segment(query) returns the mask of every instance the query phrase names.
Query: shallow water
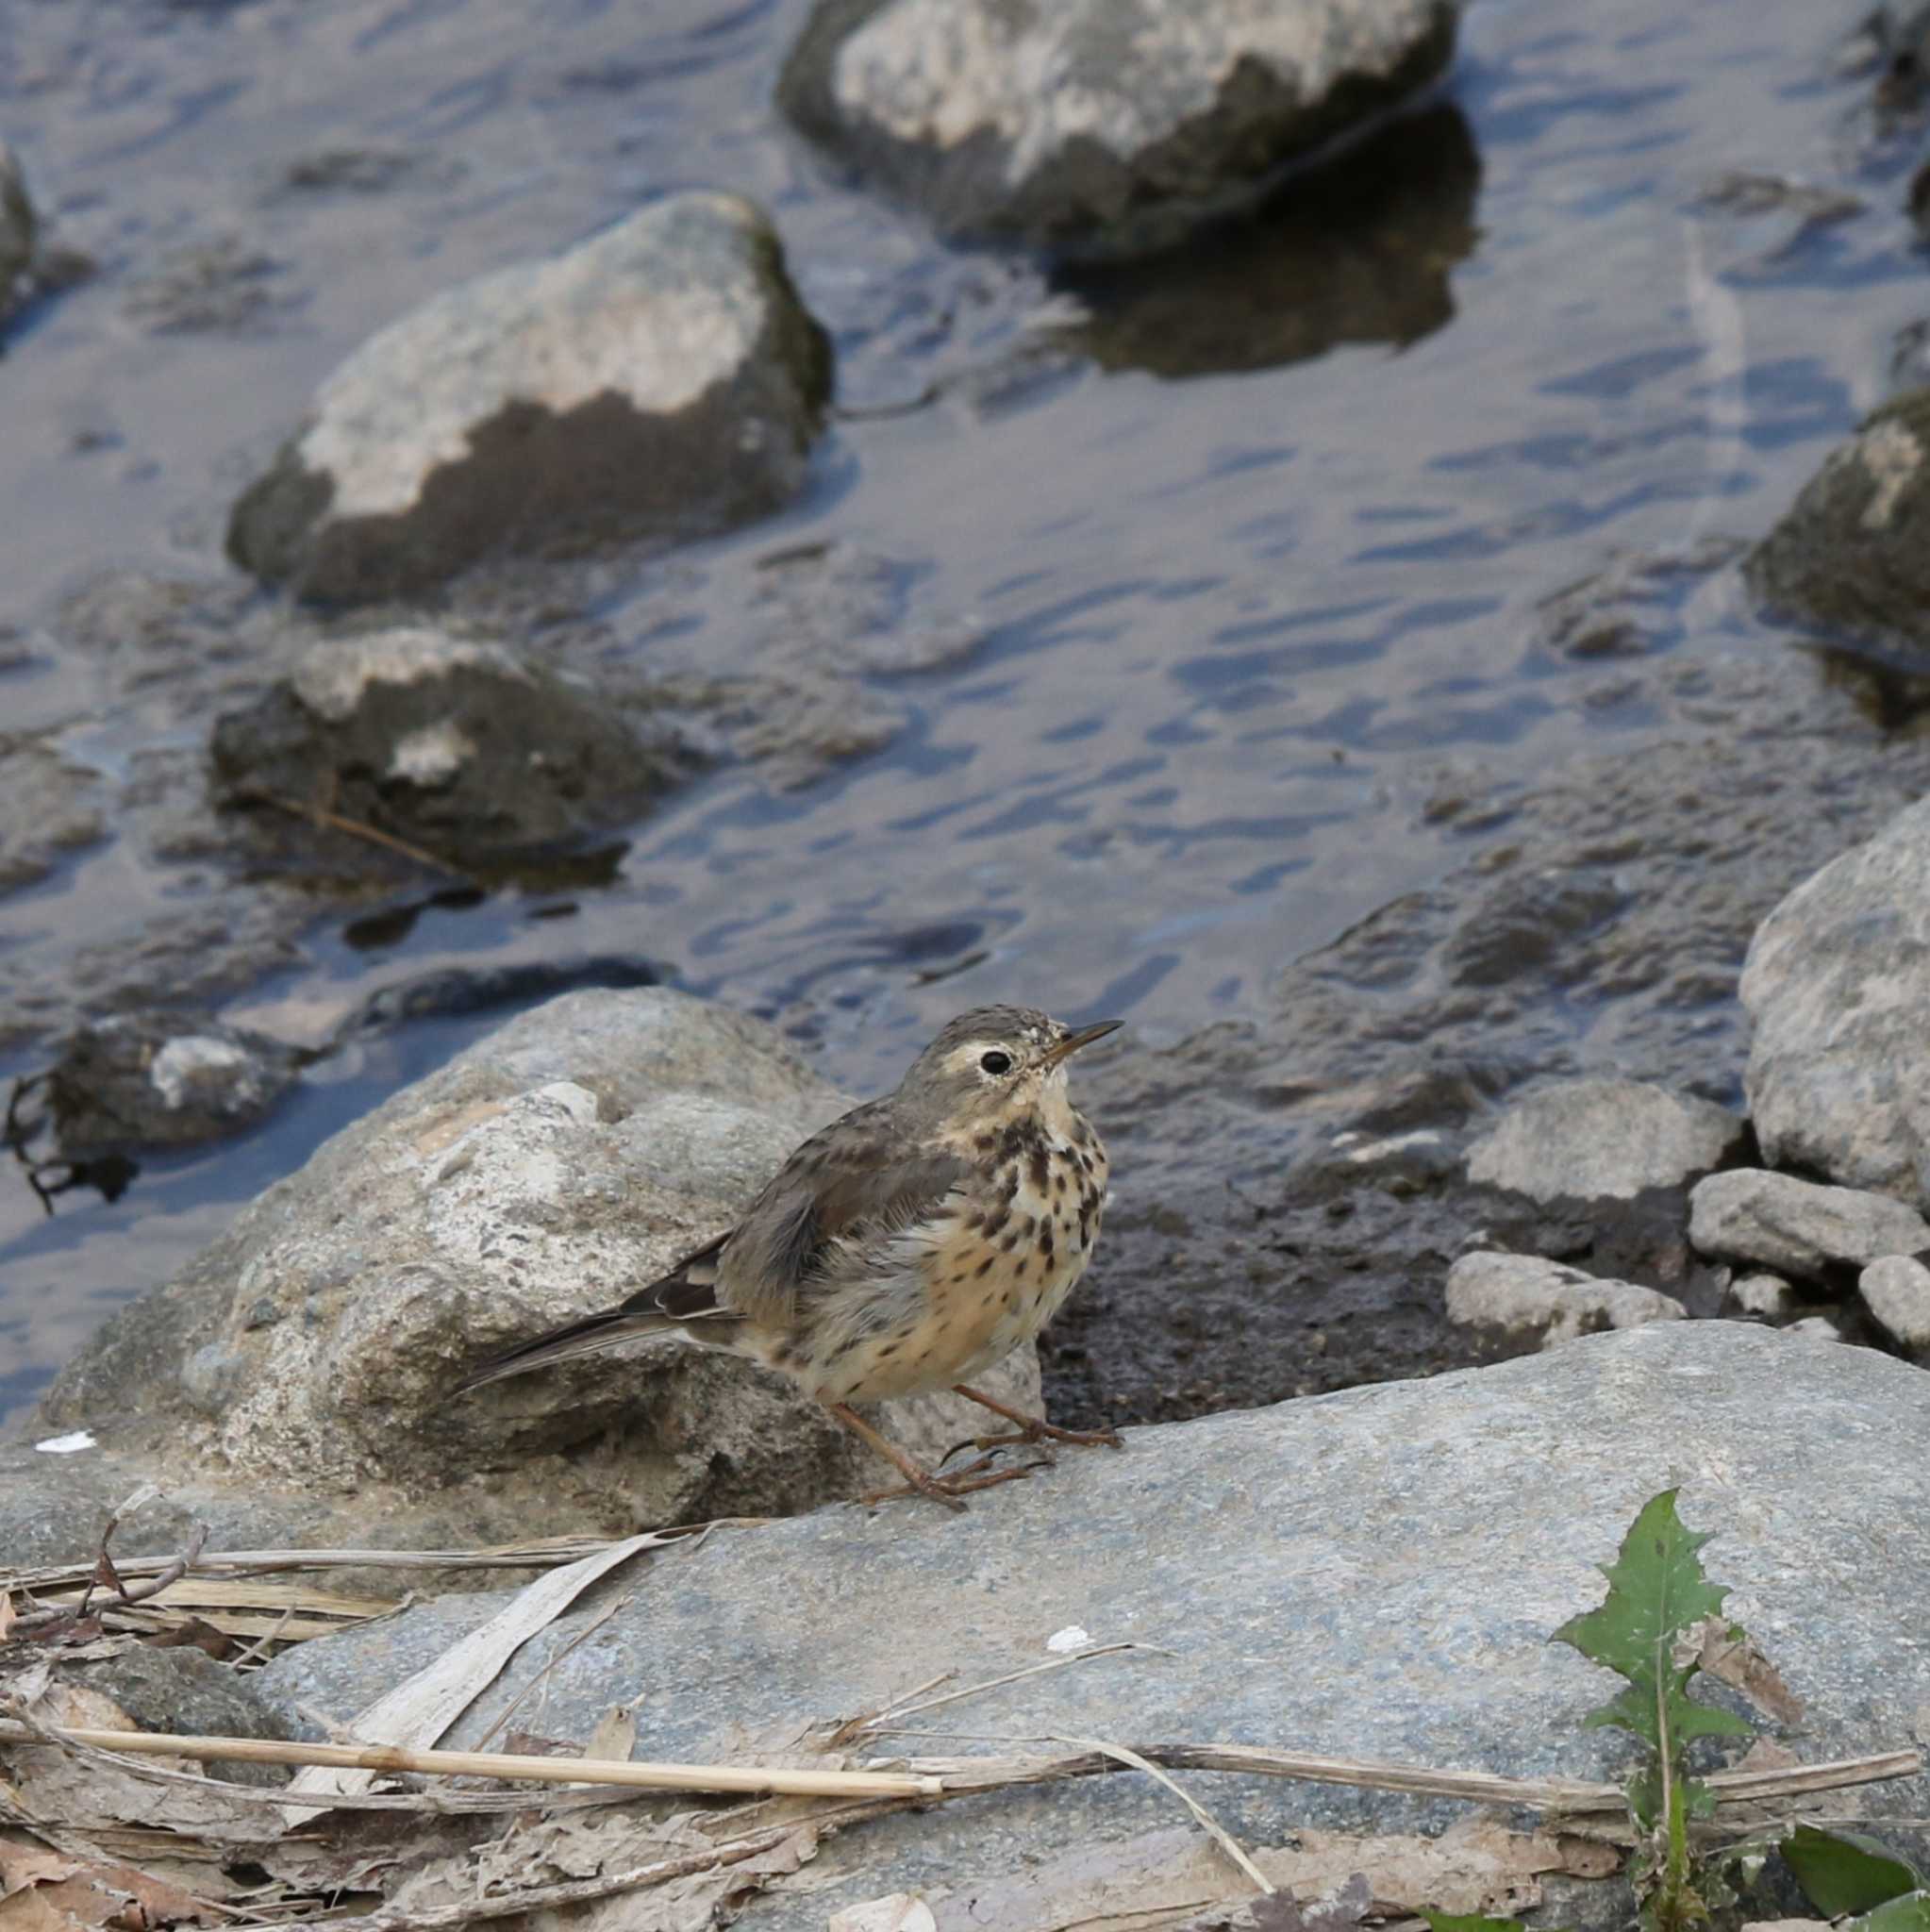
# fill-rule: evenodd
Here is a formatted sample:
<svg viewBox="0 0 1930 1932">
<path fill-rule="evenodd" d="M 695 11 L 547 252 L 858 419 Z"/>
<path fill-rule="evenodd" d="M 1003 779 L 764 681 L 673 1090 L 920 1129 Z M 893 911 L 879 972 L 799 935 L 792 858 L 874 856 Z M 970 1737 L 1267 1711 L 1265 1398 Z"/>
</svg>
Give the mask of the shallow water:
<svg viewBox="0 0 1930 1932">
<path fill-rule="evenodd" d="M 1884 387 L 1893 334 L 1930 308 L 1901 195 L 1909 135 L 1878 140 L 1836 57 L 1855 13 L 1782 0 L 1473 5 L 1447 83 L 1410 117 L 1239 227 L 1168 262 L 1049 286 L 1024 262 L 936 249 L 916 220 L 834 181 L 772 115 L 770 87 L 802 4 L 506 7 L 500 0 L 253 0 L 233 6 L 23 0 L 0 16 L 0 119 L 62 244 L 94 257 L 98 273 L 14 323 L 0 367 L 0 618 L 25 661 L 4 674 L 8 731 L 57 728 L 75 760 L 106 775 L 108 837 L 0 902 L 0 953 L 15 992 L 94 974 L 160 916 L 228 905 L 207 854 L 167 857 L 112 789 L 149 754 L 192 759 L 208 723 L 206 681 L 122 675 L 98 625 L 81 641 L 71 599 L 105 573 L 222 583 L 225 512 L 339 358 L 379 324 L 463 275 L 567 243 L 666 189 L 725 185 L 773 211 L 803 294 L 838 339 L 840 407 L 804 501 L 770 523 L 666 558 L 623 560 L 559 584 L 557 628 L 620 669 L 784 674 L 773 704 L 842 705 L 811 683 L 811 653 L 835 641 L 865 699 L 840 763 L 724 763 L 639 824 L 608 885 L 502 891 L 383 922 L 327 905 L 272 972 L 209 1000 L 224 1015 L 313 1043 L 372 991 L 434 967 L 627 958 L 788 1026 L 856 1091 L 881 1087 L 951 1010 L 990 998 L 1123 1016 L 1156 1047 L 1221 1019 L 1273 1018 L 1266 991 L 1288 964 L 1478 853 L 1483 836 L 1427 806 L 1448 783 L 1535 782 L 1603 751 L 1639 760 L 1663 722 L 1641 686 L 1618 698 L 1596 659 L 1545 647 L 1542 601 L 1624 555 L 1684 557 L 1711 537 L 1758 535 Z M 25 1400 L 108 1307 L 162 1277 L 320 1138 L 498 1020 L 500 1010 L 399 1028 L 336 1057 L 253 1139 L 145 1168 L 116 1202 L 75 1189 L 48 1216 L 25 1184 L 0 1193 L 0 1412 Z M 1657 649 L 1707 659 L 1781 650 L 1725 570 L 1689 579 Z M 1860 196 L 1861 211 L 1822 223 L 1711 195 L 1736 174 L 1790 174 Z M 1812 667 L 1815 706 L 1880 758 L 1882 736 Z M 523 620 L 542 602 L 526 585 L 457 596 Z M 235 603 L 238 652 L 273 606 Z M 12 1072 L 45 1056 L 19 1030 Z"/>
</svg>

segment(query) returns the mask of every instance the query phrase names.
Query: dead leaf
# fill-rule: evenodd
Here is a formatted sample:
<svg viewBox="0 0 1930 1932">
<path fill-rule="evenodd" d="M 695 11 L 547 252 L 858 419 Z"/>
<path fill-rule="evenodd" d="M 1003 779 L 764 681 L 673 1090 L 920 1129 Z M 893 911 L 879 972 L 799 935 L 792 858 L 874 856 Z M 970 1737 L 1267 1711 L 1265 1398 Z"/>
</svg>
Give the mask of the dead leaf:
<svg viewBox="0 0 1930 1932">
<path fill-rule="evenodd" d="M 1791 1769 L 1801 1761 L 1794 1751 L 1772 1739 L 1758 1736 L 1735 1767 L 1739 1772 L 1751 1772 Z"/>
<path fill-rule="evenodd" d="M 637 1727 L 634 1707 L 616 1705 L 607 1709 L 599 1719 L 581 1755 L 588 1759 L 627 1761 L 634 1748 Z"/>
<path fill-rule="evenodd" d="M 82 1922 L 46 1898 L 44 1889 L 36 1887 L 0 1899 L 0 1932 L 86 1932 Z"/>
<path fill-rule="evenodd" d="M 499 1747 L 506 1754 L 541 1757 L 573 1757 L 588 1755 L 572 1743 L 538 1733 L 512 1729 L 504 1735 Z"/>
<path fill-rule="evenodd" d="M 1756 1707 L 1779 1723 L 1791 1725 L 1802 1719 L 1805 1707 L 1745 1631 L 1714 1614 L 1690 1626 L 1677 1641 L 1676 1653 L 1685 1662 L 1692 1658 L 1703 1671 L 1740 1691 Z"/>
<path fill-rule="evenodd" d="M 31 1886 L 54 1882 L 69 1876 L 81 1869 L 79 1863 L 21 1832 L 0 1831 L 0 1899 Z"/>
<path fill-rule="evenodd" d="M 0 1641 L 5 1641 L 8 1632 L 16 1620 L 17 1613 L 14 1608 L 11 1594 L 8 1591 L 0 1591 Z"/>
<path fill-rule="evenodd" d="M 235 1640 L 224 1631 L 201 1617 L 191 1616 L 181 1623 L 156 1633 L 145 1640 L 148 1646 L 154 1648 L 196 1647 L 217 1662 L 225 1661 L 237 1649 Z"/>
</svg>

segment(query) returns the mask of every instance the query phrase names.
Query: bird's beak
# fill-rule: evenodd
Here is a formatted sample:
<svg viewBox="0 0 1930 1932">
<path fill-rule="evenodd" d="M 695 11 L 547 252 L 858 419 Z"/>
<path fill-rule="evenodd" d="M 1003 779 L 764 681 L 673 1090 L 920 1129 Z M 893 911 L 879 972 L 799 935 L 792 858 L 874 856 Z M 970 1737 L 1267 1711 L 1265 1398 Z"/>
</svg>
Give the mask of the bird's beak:
<svg viewBox="0 0 1930 1932">
<path fill-rule="evenodd" d="M 1118 1030 L 1124 1024 L 1119 1020 L 1108 1020 L 1085 1028 L 1070 1036 L 1048 1050 L 1042 1058 L 1042 1066 L 1048 1070 L 1059 1064 L 1076 1051 Z"/>
</svg>

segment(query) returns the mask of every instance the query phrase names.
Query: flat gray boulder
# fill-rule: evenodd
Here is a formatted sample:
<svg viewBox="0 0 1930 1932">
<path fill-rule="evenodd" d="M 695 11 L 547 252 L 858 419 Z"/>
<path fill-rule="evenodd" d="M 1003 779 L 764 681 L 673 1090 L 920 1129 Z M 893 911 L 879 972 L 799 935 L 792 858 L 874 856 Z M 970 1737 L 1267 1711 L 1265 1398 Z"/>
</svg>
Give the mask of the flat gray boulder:
<svg viewBox="0 0 1930 1932">
<path fill-rule="evenodd" d="M 1860 1268 L 1885 1256 L 1930 1251 L 1930 1225 L 1913 1209 L 1886 1195 L 1817 1184 L 1786 1174 L 1750 1169 L 1711 1175 L 1697 1185 L 1691 1195 L 1690 1242 L 1698 1251 L 1712 1257 L 1759 1264 L 1789 1274 L 1813 1277 L 1839 1265 Z"/>
<path fill-rule="evenodd" d="M 1539 1257 L 1484 1251 L 1461 1257 L 1449 1271 L 1445 1292 L 1447 1318 L 1456 1325 L 1487 1329 L 1515 1341 L 1532 1341 L 1543 1348 L 1605 1329 L 1627 1328 L 1650 1322 L 1683 1319 L 1686 1311 L 1681 1302 L 1658 1291 L 1634 1283 L 1592 1276 L 1577 1269 Z"/>
<path fill-rule="evenodd" d="M 763 1024 L 663 989 L 571 993 L 524 1014 L 335 1137 L 243 1211 L 231 1229 L 169 1282 L 114 1316 L 57 1381 L 30 1428 L 35 1439 L 88 1430 L 102 1452 L 151 1476 L 297 1493 L 310 1513 L 326 1498 L 344 1536 L 358 1524 L 425 1514 L 439 1534 L 491 1542 L 570 1525 L 616 1531 L 728 1514 L 783 1512 L 890 1485 L 892 1473 L 783 1379 L 747 1363 L 663 1343 L 507 1381 L 451 1402 L 453 1385 L 490 1356 L 543 1329 L 620 1300 L 725 1227 L 800 1140 L 849 1106 Z M 884 1407 L 886 1431 L 928 1458 L 981 1428 L 978 1409 L 946 1394 Z M 1037 1361 L 1025 1351 L 993 1374 L 1008 1400 L 1037 1405 Z"/>
<path fill-rule="evenodd" d="M 923 207 L 943 232 L 1027 242 L 1073 253 L 1129 253 L 1167 244 L 1205 219 L 1252 198 L 1281 165 L 1406 96 L 1441 71 L 1452 54 L 1457 8 L 1448 0 L 821 0 L 780 76 L 778 102 L 801 128 L 870 176 Z"/>
<path fill-rule="evenodd" d="M 1772 610 L 1843 637 L 1917 645 L 1930 643 L 1930 389 L 1920 388 L 1897 396 L 1873 412 L 1852 439 L 1830 456 L 1792 506 L 1750 556 L 1744 570 L 1752 587 Z"/>
<path fill-rule="evenodd" d="M 729 194 L 686 192 L 652 205 L 555 258 L 496 270 L 443 293 L 371 337 L 322 385 L 301 429 L 233 508 L 227 548 L 239 565 L 313 600 L 349 603 L 422 591 L 484 557 L 641 537 L 681 538 L 729 526 L 779 508 L 798 491 L 830 382 L 829 347 L 788 279 L 776 234 L 757 208 Z"/>
<path fill-rule="evenodd" d="M 1629 1199 L 1650 1187 L 1679 1188 L 1723 1164 L 1740 1146 L 1745 1127 L 1739 1119 L 1712 1103 L 1647 1083 L 1617 1079 L 1583 1079 L 1549 1086 L 1510 1104 L 1500 1122 L 1468 1150 L 1468 1178 L 1509 1190 L 1544 1203 L 1560 1198 Z"/>
<path fill-rule="evenodd" d="M 1874 838 L 1832 860 L 1789 894 L 1759 926 L 1748 950 L 1739 992 L 1755 1024 L 1745 1083 L 1757 1137 L 1767 1161 L 1818 1172 L 1846 1186 L 1875 1189 L 1930 1206 L 1930 799 L 1900 811 Z"/>
<path fill-rule="evenodd" d="M 663 1553 L 530 1642 L 453 1727 L 450 1742 L 473 1745 L 541 1673 L 542 1734 L 575 1743 L 612 1703 L 635 1708 L 639 1757 L 754 1761 L 818 1722 L 877 1709 L 922 1686 L 955 1692 L 1064 1655 L 1081 1640 L 1150 1645 L 1010 1682 L 917 1716 L 857 1756 L 1052 1750 L 1042 1740 L 1234 1740 L 1346 1757 L 1521 1774 L 1621 1778 L 1633 1761 L 1625 1742 L 1582 1722 L 1620 1683 L 1549 1635 L 1604 1595 L 1601 1574 L 1641 1503 L 1676 1484 L 1685 1523 L 1714 1533 L 1703 1561 L 1806 1708 L 1796 1748 L 1811 1761 L 1911 1744 L 1930 1702 L 1930 1649 L 1898 1642 L 1930 1600 L 1930 1547 L 1899 1530 L 1930 1511 L 1930 1375 L 1868 1350 L 1799 1348 L 1759 1326 L 1661 1323 L 1496 1366 L 1132 1432 L 1127 1454 L 1064 1456 L 1056 1470 L 978 1498 L 970 1515 L 838 1509 Z M 801 1875 L 813 1890 L 753 1902 L 740 1924 L 758 1932 L 820 1932 L 840 1908 L 897 1890 L 950 1902 L 943 1924 L 971 1923 L 960 1902 L 1079 1848 L 1191 1827 L 1173 1796 L 1141 1775 L 1123 1774 L 977 1799 L 840 1833 Z M 503 1598 L 468 1596 L 292 1648 L 252 1681 L 290 1719 L 300 1705 L 347 1720 L 492 1613 Z M 1439 1831 L 1466 1807 L 1329 1786 L 1182 1772 L 1178 1774 L 1248 1846 L 1279 1846 L 1315 1826 Z M 1920 1816 L 1929 1795 L 1922 1778 L 1868 1789 L 1871 1811 Z M 635 1596 L 574 1653 L 560 1654 L 609 1599 Z"/>
</svg>

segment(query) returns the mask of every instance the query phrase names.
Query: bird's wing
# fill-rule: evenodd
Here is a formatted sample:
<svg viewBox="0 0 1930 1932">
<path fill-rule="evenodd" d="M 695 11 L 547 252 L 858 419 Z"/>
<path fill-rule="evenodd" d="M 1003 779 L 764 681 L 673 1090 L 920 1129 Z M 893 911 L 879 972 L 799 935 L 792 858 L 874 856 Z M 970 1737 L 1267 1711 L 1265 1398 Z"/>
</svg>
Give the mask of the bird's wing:
<svg viewBox="0 0 1930 1932">
<path fill-rule="evenodd" d="M 874 1137 L 862 1108 L 800 1147 L 746 1214 L 720 1257 L 716 1292 L 720 1305 L 759 1323 L 789 1324 L 799 1300 L 835 1261 L 848 1265 L 856 1252 L 891 1238 L 937 1215 L 948 1197 L 963 1189 L 973 1172 L 966 1161 L 951 1152 L 928 1147 L 908 1154 L 884 1135 Z"/>
</svg>

